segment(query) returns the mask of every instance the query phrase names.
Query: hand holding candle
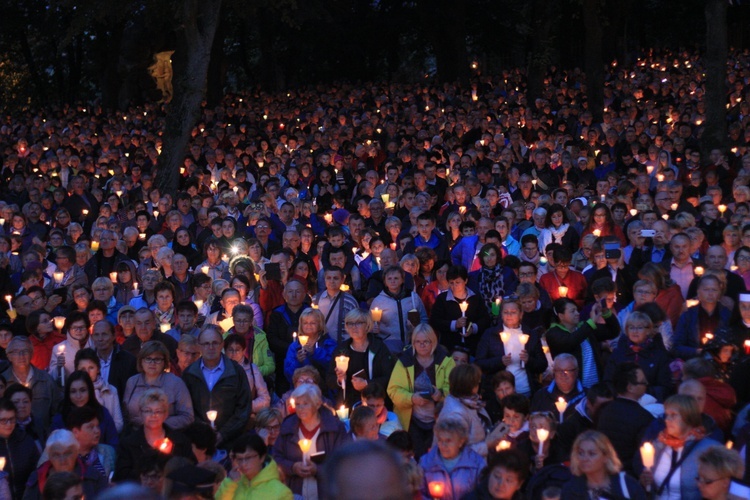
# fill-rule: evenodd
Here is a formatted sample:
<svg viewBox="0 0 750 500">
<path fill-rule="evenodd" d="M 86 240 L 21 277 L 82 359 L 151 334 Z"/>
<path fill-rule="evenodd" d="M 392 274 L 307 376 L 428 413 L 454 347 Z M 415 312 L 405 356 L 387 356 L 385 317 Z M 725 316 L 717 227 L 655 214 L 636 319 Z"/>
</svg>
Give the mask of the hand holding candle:
<svg viewBox="0 0 750 500">
<path fill-rule="evenodd" d="M 156 447 L 159 452 L 166 454 L 171 454 L 173 447 L 173 443 L 168 438 L 164 438 L 164 439 L 157 442 L 157 447 Z"/>
<path fill-rule="evenodd" d="M 342 404 L 340 408 L 336 410 L 336 413 L 339 419 L 343 421 L 347 420 L 349 417 L 349 409 L 347 408 L 343 405 Z"/>
<path fill-rule="evenodd" d="M 302 439 L 297 442 L 303 454 L 303 463 L 304 465 L 308 465 L 308 456 L 311 445 L 312 444 L 310 440 L 306 439 Z"/>
<path fill-rule="evenodd" d="M 459 306 L 462 314 L 462 318 L 466 318 L 466 312 L 468 308 L 468 301 L 464 301 L 459 304 Z M 462 343 L 465 343 L 466 331 L 466 329 L 465 325 L 462 329 Z"/>
<path fill-rule="evenodd" d="M 439 499 L 444 497 L 445 491 L 445 487 L 442 481 L 432 481 L 428 483 L 428 489 L 431 497 L 435 499 Z"/>
<path fill-rule="evenodd" d="M 536 431 L 537 437 L 539 441 L 539 447 L 538 456 L 543 458 L 543 450 L 545 441 L 549 438 L 549 430 L 542 428 L 538 428 Z"/>
<path fill-rule="evenodd" d="M 519 340 L 522 346 L 522 350 L 526 350 L 526 344 L 528 343 L 529 339 L 529 335 L 527 334 L 522 334 L 519 336 Z M 524 368 L 525 364 L 522 358 L 521 363 L 521 368 Z"/>
<path fill-rule="evenodd" d="M 555 403 L 556 408 L 558 411 L 559 415 L 560 423 L 563 423 L 564 417 L 564 412 L 566 411 L 568 404 L 563 397 L 559 397 Z"/>
<path fill-rule="evenodd" d="M 215 421 L 219 413 L 215 410 L 210 410 L 206 412 L 206 415 L 209 420 L 211 424 L 211 427 L 215 429 Z"/>
</svg>

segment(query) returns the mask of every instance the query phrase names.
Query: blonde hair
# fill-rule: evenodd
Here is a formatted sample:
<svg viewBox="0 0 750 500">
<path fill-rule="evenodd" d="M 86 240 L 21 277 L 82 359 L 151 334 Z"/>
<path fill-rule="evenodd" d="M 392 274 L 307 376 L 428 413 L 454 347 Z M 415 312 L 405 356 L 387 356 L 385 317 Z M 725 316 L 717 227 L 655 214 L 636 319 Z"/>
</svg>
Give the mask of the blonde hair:
<svg viewBox="0 0 750 500">
<path fill-rule="evenodd" d="M 367 332 L 371 332 L 373 327 L 373 323 L 371 315 L 369 311 L 365 311 L 361 309 L 358 308 L 350 310 L 346 315 L 344 319 L 345 319 L 345 323 L 350 322 L 362 321 L 366 322 L 366 328 Z"/>
<path fill-rule="evenodd" d="M 413 345 L 415 337 L 418 335 L 427 337 L 431 342 L 431 348 L 430 355 L 433 355 L 435 351 L 438 346 L 438 339 L 436 334 L 433 328 L 427 323 L 419 323 L 414 329 L 412 333 L 411 338 L 412 348 L 414 349 L 414 353 L 416 356 L 416 350 Z"/>
<path fill-rule="evenodd" d="M 302 327 L 302 323 L 303 319 L 312 318 L 317 322 L 317 328 L 318 334 L 322 336 L 325 332 L 325 318 L 322 312 L 318 309 L 308 308 L 303 311 L 300 315 L 298 323 L 298 331 L 301 333 L 303 331 Z"/>
<path fill-rule="evenodd" d="M 622 465 L 612 444 L 608 438 L 600 432 L 593 430 L 588 430 L 578 436 L 573 445 L 571 453 L 571 462 L 570 469 L 573 474 L 580 477 L 582 474 L 578 460 L 578 450 L 582 443 L 587 441 L 593 443 L 606 458 L 605 469 L 609 475 L 613 475 L 619 473 L 622 468 Z"/>
<path fill-rule="evenodd" d="M 698 458 L 699 464 L 712 468 L 718 475 L 725 477 L 730 477 L 738 479 L 742 479 L 744 475 L 745 465 L 742 459 L 737 451 L 728 449 L 720 445 L 714 445 L 706 449 Z"/>
</svg>

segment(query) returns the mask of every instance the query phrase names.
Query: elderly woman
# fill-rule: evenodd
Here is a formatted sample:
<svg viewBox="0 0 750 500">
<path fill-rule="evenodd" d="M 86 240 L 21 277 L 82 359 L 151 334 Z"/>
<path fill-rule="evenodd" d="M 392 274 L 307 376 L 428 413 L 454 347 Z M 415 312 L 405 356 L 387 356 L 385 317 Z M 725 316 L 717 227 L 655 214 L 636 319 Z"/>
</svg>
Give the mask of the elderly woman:
<svg viewBox="0 0 750 500">
<path fill-rule="evenodd" d="M 139 480 L 137 472 L 139 460 L 145 455 L 152 454 L 155 450 L 173 457 L 184 457 L 195 461 L 190 440 L 181 433 L 175 430 L 166 423 L 170 406 L 169 398 L 165 392 L 159 389 L 148 389 L 139 395 L 138 402 L 139 413 L 143 416 L 142 424 L 131 433 L 123 437 L 118 450 L 115 474 L 115 481 Z"/>
<path fill-rule="evenodd" d="M 75 356 L 78 351 L 83 348 L 92 346 L 89 334 L 90 325 L 87 313 L 74 312 L 66 317 L 62 332 L 66 337 L 66 339 L 53 347 L 48 370 L 50 375 L 54 380 L 58 380 L 63 370 L 67 376 L 75 370 Z"/>
<path fill-rule="evenodd" d="M 337 391 L 345 386 L 345 398 L 341 403 L 350 408 L 361 399 L 361 391 L 371 382 L 378 382 L 382 387 L 386 387 L 394 365 L 394 360 L 386 345 L 370 332 L 373 324 L 371 316 L 368 312 L 360 309 L 355 309 L 348 312 L 344 319 L 346 331 L 350 338 L 339 344 L 333 353 L 329 368 L 326 372 L 327 385 L 329 389 Z M 348 367 L 345 372 L 338 369 L 336 359 L 340 356 L 348 357 Z"/>
<path fill-rule="evenodd" d="M 287 478 L 287 484 L 295 495 L 300 495 L 306 498 L 317 498 L 320 487 L 317 460 L 313 456 L 328 456 L 350 439 L 342 422 L 327 409 L 322 408 L 322 398 L 320 388 L 311 384 L 302 384 L 291 393 L 295 403 L 296 413 L 283 421 L 279 436 L 274 446 L 273 457 Z M 299 445 L 304 441 L 310 447 L 305 454 Z"/>
<path fill-rule="evenodd" d="M 110 414 L 114 422 L 117 433 L 122 432 L 124 425 L 124 420 L 122 414 L 118 392 L 116 388 L 101 377 L 101 361 L 95 350 L 89 348 L 78 351 L 75 358 L 75 366 L 77 371 L 82 371 L 88 374 L 93 384 L 96 399 Z"/>
<path fill-rule="evenodd" d="M 693 397 L 684 395 L 673 395 L 664 402 L 665 421 L 666 427 L 659 435 L 658 442 L 654 443 L 655 452 L 654 466 L 641 472 L 640 479 L 642 485 L 653 490 L 657 498 L 665 500 L 675 498 L 690 500 L 699 500 L 703 497 L 696 481 L 699 467 L 699 457 L 705 450 L 720 443 L 706 437 L 697 401 Z"/>
<path fill-rule="evenodd" d="M 158 325 L 169 325 L 170 329 L 177 321 L 175 306 L 175 292 L 174 285 L 167 281 L 162 281 L 154 287 L 155 303 L 150 308 L 154 313 Z"/>
<path fill-rule="evenodd" d="M 131 299 L 129 304 L 137 310 L 143 307 L 150 308 L 156 304 L 155 288 L 162 280 L 162 276 L 160 271 L 155 269 L 149 269 L 144 272 L 141 279 L 142 285 L 142 289 L 141 294 Z"/>
<path fill-rule="evenodd" d="M 598 431 L 588 430 L 579 435 L 573 444 L 570 469 L 575 477 L 563 485 L 562 498 L 587 500 L 591 498 L 615 498 L 646 499 L 646 495 L 642 488 L 635 479 L 621 472 L 622 465 L 613 446 L 607 437 Z"/>
<path fill-rule="evenodd" d="M 86 498 L 94 498 L 108 487 L 108 478 L 101 472 L 93 467 L 85 467 L 79 456 L 80 445 L 72 432 L 64 429 L 58 429 L 51 433 L 46 443 L 45 454 L 48 458 L 29 478 L 23 500 L 34 500 L 46 498 L 43 494 L 44 486 L 47 480 L 52 474 L 60 472 L 72 472 L 81 478 L 83 486 L 83 492 Z"/>
<path fill-rule="evenodd" d="M 418 323 L 427 322 L 428 318 L 426 310 L 421 300 L 416 293 L 406 288 L 404 284 L 405 276 L 405 271 L 396 265 L 383 270 L 384 290 L 376 296 L 371 304 L 371 309 L 378 308 L 382 311 L 382 316 L 376 327 L 375 333 L 385 340 L 387 347 L 394 353 L 400 352 L 404 346 L 410 343 L 411 330 L 414 326 L 409 317 L 409 312 L 413 310 L 417 312 L 416 317 L 412 319 Z"/>
<path fill-rule="evenodd" d="M 237 498 L 263 498 L 283 500 L 293 500 L 293 495 L 291 491 L 281 480 L 277 464 L 270 455 L 269 448 L 260 436 L 246 434 L 233 443 L 230 453 L 233 469 L 227 478 L 223 480 L 215 496 L 216 500 L 231 500 Z"/>
<path fill-rule="evenodd" d="M 30 387 L 32 391 L 32 413 L 36 422 L 45 430 L 49 427 L 52 416 L 56 413 L 62 396 L 58 388 L 48 372 L 37 369 L 30 362 L 33 355 L 33 345 L 29 338 L 24 336 L 16 336 L 9 343 L 6 350 L 10 365 L 2 374 L 8 385 L 15 383 Z"/>
<path fill-rule="evenodd" d="M 302 366 L 312 365 L 320 372 L 321 378 L 325 376 L 330 364 L 331 358 L 334 350 L 337 346 L 337 342 L 325 333 L 325 317 L 319 309 L 310 308 L 303 311 L 299 318 L 298 335 L 288 348 L 284 364 L 284 374 L 290 382 L 296 369 Z"/>
<path fill-rule="evenodd" d="M 269 406 L 271 400 L 266 383 L 257 365 L 244 356 L 247 348 L 247 343 L 244 337 L 236 334 L 231 334 L 225 337 L 224 346 L 225 354 L 231 359 L 239 364 L 244 370 L 247 376 L 251 393 L 252 405 L 252 413 L 254 414 Z"/>
<path fill-rule="evenodd" d="M 559 439 L 556 439 L 557 433 L 558 422 L 551 412 L 533 412 L 529 417 L 529 432 L 528 439 L 519 443 L 518 449 L 525 453 L 528 457 L 532 458 L 532 470 L 535 472 L 549 465 L 556 465 L 562 463 L 565 455 L 565 451 L 562 447 Z M 544 428 L 548 433 L 548 437 L 543 444 L 539 438 L 539 430 Z"/>
<path fill-rule="evenodd" d="M 453 418 L 445 418 L 438 421 L 435 427 L 435 433 L 437 444 L 425 455 L 420 459 L 419 463 L 424 472 L 422 487 L 422 492 L 425 498 L 435 497 L 430 492 L 429 484 L 435 482 L 443 483 L 444 487 L 443 499 L 458 500 L 473 491 L 486 464 L 485 459 L 468 446 L 468 428 L 464 420 Z"/>
<path fill-rule="evenodd" d="M 481 456 L 486 457 L 491 446 L 500 440 L 494 433 L 488 435 L 485 429 L 484 422 L 489 422 L 490 418 L 485 410 L 479 395 L 482 373 L 480 368 L 472 364 L 467 364 L 454 367 L 449 376 L 449 394 L 445 399 L 444 405 L 437 419 L 438 424 L 443 419 L 455 418 L 461 420 L 466 424 L 468 432 L 468 445 Z"/>
<path fill-rule="evenodd" d="M 139 373 L 129 378 L 122 398 L 124 415 L 127 422 L 131 425 L 143 425 L 143 416 L 141 412 L 141 395 L 150 389 L 159 389 L 165 392 L 168 398 L 167 413 L 165 417 L 165 423 L 174 429 L 181 429 L 193 422 L 194 416 L 192 401 L 187 388 L 182 379 L 166 371 L 170 358 L 168 349 L 163 343 L 156 341 L 147 341 L 141 348 L 137 357 L 137 368 Z"/>
<path fill-rule="evenodd" d="M 608 359 L 604 374 L 604 381 L 611 381 L 615 372 L 617 365 L 626 362 L 635 362 L 643 371 L 648 381 L 648 392 L 661 402 L 673 390 L 672 373 L 670 367 L 671 357 L 662 343 L 661 336 L 656 334 L 652 320 L 648 315 L 642 312 L 637 311 L 630 314 L 625 323 L 625 337 L 619 340 L 617 346 Z"/>
<path fill-rule="evenodd" d="M 256 414 L 255 423 L 255 431 L 263 440 L 269 448 L 271 450 L 279 436 L 281 424 L 284 418 L 280 409 L 276 408 L 265 408 Z"/>
<path fill-rule="evenodd" d="M 439 344 L 435 331 L 428 324 L 420 324 L 414 330 L 412 337 L 412 348 L 404 351 L 396 362 L 388 384 L 387 392 L 394 405 L 394 410 L 403 428 L 408 431 L 412 439 L 415 457 L 419 458 L 426 453 L 433 440 L 432 430 L 435 420 L 435 406 L 444 399 L 449 390 L 449 375 L 456 364 L 444 347 Z"/>
<path fill-rule="evenodd" d="M 114 295 L 115 289 L 113 283 L 109 277 L 100 277 L 95 279 L 91 286 L 92 289 L 93 299 L 103 302 L 107 307 L 107 320 L 114 324 L 117 319 L 117 313 L 123 304 L 118 302 Z"/>
<path fill-rule="evenodd" d="M 729 494 L 730 484 L 733 478 L 742 480 L 746 466 L 739 454 L 734 450 L 730 450 L 723 446 L 717 445 L 708 448 L 698 456 L 698 473 L 695 479 L 703 499 L 710 500 L 726 500 Z"/>
<path fill-rule="evenodd" d="M 294 401 L 292 397 L 292 392 L 301 385 L 306 384 L 312 384 L 321 387 L 323 380 L 318 370 L 312 366 L 308 365 L 297 369 L 293 374 L 292 383 L 292 388 L 280 396 L 280 397 L 273 406 L 281 412 L 283 418 L 295 412 Z M 335 404 L 328 398 L 323 396 L 323 406 L 328 407 L 333 413 Z"/>
<path fill-rule="evenodd" d="M 235 334 L 242 337 L 245 341 L 247 348 L 244 356 L 251 360 L 257 366 L 264 377 L 268 377 L 275 372 L 275 361 L 274 356 L 270 353 L 266 334 L 261 328 L 254 324 L 255 319 L 254 310 L 246 304 L 241 303 L 233 308 L 232 315 L 234 326 L 226 332 L 226 335 Z"/>
</svg>

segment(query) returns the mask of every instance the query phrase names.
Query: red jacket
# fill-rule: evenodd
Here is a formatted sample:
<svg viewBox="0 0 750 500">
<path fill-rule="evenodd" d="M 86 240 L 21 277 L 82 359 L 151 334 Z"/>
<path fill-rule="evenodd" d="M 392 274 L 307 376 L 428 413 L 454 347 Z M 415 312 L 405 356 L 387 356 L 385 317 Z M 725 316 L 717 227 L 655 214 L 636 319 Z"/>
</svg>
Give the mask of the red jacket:
<svg viewBox="0 0 750 500">
<path fill-rule="evenodd" d="M 736 405 L 737 401 L 735 390 L 726 382 L 710 377 L 704 377 L 699 379 L 706 389 L 706 399 L 704 413 L 712 417 L 720 428 L 727 434 L 731 431 L 732 417 L 732 408 Z"/>
<path fill-rule="evenodd" d="M 548 293 L 552 301 L 561 298 L 559 287 L 564 286 L 568 287 L 567 297 L 574 301 L 579 309 L 583 307 L 587 294 L 588 283 L 582 273 L 573 270 L 569 270 L 565 278 L 560 280 L 555 274 L 555 270 L 546 273 L 540 278 L 539 283 Z"/>
<path fill-rule="evenodd" d="M 66 340 L 65 336 L 57 332 L 53 332 L 44 339 L 40 339 L 37 335 L 32 335 L 29 337 L 33 346 L 33 355 L 31 361 L 32 365 L 38 369 L 44 371 L 48 370 L 52 354 L 52 350 L 55 345 Z"/>
</svg>

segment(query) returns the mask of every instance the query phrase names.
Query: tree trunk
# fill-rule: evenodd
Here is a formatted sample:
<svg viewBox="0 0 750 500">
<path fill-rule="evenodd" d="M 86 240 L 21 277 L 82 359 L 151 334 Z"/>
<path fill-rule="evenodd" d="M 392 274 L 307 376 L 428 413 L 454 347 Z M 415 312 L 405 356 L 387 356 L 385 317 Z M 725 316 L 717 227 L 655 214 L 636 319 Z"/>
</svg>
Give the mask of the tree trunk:
<svg viewBox="0 0 750 500">
<path fill-rule="evenodd" d="M 435 2 L 427 1 L 419 1 L 418 5 L 424 28 L 431 38 L 436 63 L 438 80 L 445 82 L 459 81 L 463 83 L 468 82 L 470 65 L 466 43 L 465 6 L 461 0 L 439 0 Z"/>
<path fill-rule="evenodd" d="M 538 0 L 532 3 L 532 28 L 531 40 L 529 41 L 530 51 L 528 58 L 527 83 L 527 100 L 530 104 L 543 95 L 544 79 L 548 68 L 552 63 L 553 38 L 552 28 L 559 18 L 558 4 L 545 0 Z"/>
<path fill-rule="evenodd" d="M 181 28 L 177 35 L 177 45 L 174 57 L 174 96 L 167 109 L 164 136 L 164 146 L 159 161 L 156 184 L 162 192 L 176 193 L 179 185 L 180 165 L 187 150 L 187 146 L 191 131 L 199 117 L 201 103 L 204 97 L 211 50 L 220 16 L 222 0 L 183 0 L 181 17 L 178 21 Z"/>
<path fill-rule="evenodd" d="M 209 107 L 215 107 L 221 100 L 223 95 L 226 70 L 226 57 L 223 43 L 227 30 L 227 20 L 220 20 L 215 36 L 216 43 L 212 46 L 207 82 L 206 100 Z"/>
<path fill-rule="evenodd" d="M 706 119 L 701 141 L 702 156 L 706 158 L 711 149 L 724 148 L 727 144 L 726 103 L 726 65 L 728 54 L 727 29 L 727 0 L 707 0 L 705 9 L 706 27 L 706 53 L 704 58 L 706 78 Z"/>
<path fill-rule="evenodd" d="M 588 108 L 593 116 L 593 121 L 597 123 L 602 122 L 604 95 L 603 97 L 604 77 L 602 44 L 603 38 L 600 0 L 585 0 L 583 7 L 583 18 L 586 29 L 585 40 L 585 65 L 588 99 Z"/>
</svg>

